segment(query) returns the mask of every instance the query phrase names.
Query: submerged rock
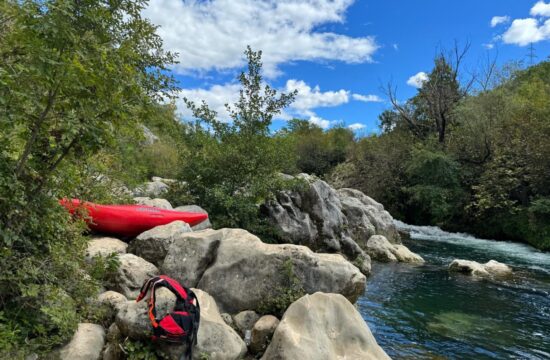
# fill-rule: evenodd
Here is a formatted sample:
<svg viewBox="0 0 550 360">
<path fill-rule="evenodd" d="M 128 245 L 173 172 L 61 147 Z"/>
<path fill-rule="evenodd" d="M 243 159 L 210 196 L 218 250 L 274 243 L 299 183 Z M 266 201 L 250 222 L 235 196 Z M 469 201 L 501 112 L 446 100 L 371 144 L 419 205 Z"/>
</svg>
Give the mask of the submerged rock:
<svg viewBox="0 0 550 360">
<path fill-rule="evenodd" d="M 498 262 L 494 260 L 491 260 L 484 264 L 479 263 L 475 261 L 466 260 L 458 259 L 454 259 L 449 265 L 448 269 L 452 272 L 457 272 L 469 275 L 485 277 L 504 277 L 511 276 L 513 272 L 511 267 L 505 264 Z"/>
<path fill-rule="evenodd" d="M 366 360 L 391 359 L 377 343 L 370 330 L 357 310 L 350 302 L 341 295 L 335 294 L 316 293 L 302 297 L 288 308 L 276 329 L 271 342 L 262 358 L 264 360 L 277 360 L 294 359 L 306 360 L 361 359 Z"/>
<path fill-rule="evenodd" d="M 89 323 L 80 323 L 75 334 L 71 340 L 66 346 L 62 348 L 59 354 L 61 360 L 71 360 L 75 359 L 90 360 L 97 360 L 101 359 L 101 354 L 105 341 L 105 332 L 102 326 Z"/>
</svg>

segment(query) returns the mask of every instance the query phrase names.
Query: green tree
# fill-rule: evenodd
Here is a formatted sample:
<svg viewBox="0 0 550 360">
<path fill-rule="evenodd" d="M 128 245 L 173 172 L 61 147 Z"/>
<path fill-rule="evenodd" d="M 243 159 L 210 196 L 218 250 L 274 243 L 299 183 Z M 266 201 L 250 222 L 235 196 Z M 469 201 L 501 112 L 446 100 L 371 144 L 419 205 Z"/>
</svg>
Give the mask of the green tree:
<svg viewBox="0 0 550 360">
<path fill-rule="evenodd" d="M 337 165 L 345 161 L 349 152 L 355 141 L 355 137 L 352 131 L 342 126 L 338 126 L 325 130 L 314 124 L 306 120 L 296 119 L 291 119 L 281 133 L 282 135 L 288 138 L 295 154 L 297 171 L 322 176 L 326 175 Z"/>
<path fill-rule="evenodd" d="M 86 161 L 104 147 L 114 142 L 119 129 L 134 126 L 135 116 L 144 108 L 153 105 L 160 94 L 173 89 L 171 77 L 164 75 L 165 66 L 173 61 L 173 56 L 163 51 L 161 39 L 155 34 L 155 27 L 139 15 L 147 2 L 139 0 L 42 0 L 28 1 L 6 0 L 0 3 L 0 181 L 0 330 L 1 357 L 16 357 L 17 352 L 44 351 L 66 339 L 74 330 L 93 285 L 82 272 L 86 266 L 83 262 L 84 239 L 80 235 L 82 228 L 78 222 L 71 222 L 67 214 L 57 203 L 58 198 L 76 196 L 86 174 Z"/>
<path fill-rule="evenodd" d="M 261 73 L 261 52 L 254 52 L 249 47 L 245 53 L 248 60 L 248 72 L 242 72 L 238 78 L 242 86 L 238 102 L 226 106 L 232 122 L 224 121 L 205 103 L 198 105 L 186 99 L 187 104 L 196 119 L 185 136 L 185 142 L 188 146 L 188 150 L 183 156 L 183 162 L 180 179 L 187 182 L 190 194 L 206 207 L 214 222 L 215 226 L 240 227 L 260 232 L 258 206 L 270 196 L 280 187 L 281 179 L 277 174 L 283 169 L 288 167 L 290 157 L 285 153 L 286 149 L 278 146 L 278 139 L 271 136 L 270 127 L 273 117 L 293 101 L 296 93 L 278 94 L 276 90 L 267 85 L 263 85 Z"/>
</svg>

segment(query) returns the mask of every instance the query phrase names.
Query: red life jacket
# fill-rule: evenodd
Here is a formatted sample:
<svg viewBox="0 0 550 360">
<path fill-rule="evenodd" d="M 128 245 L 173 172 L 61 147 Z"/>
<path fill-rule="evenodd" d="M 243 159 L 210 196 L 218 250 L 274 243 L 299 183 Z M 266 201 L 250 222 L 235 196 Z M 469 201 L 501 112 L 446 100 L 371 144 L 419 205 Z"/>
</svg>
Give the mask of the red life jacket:
<svg viewBox="0 0 550 360">
<path fill-rule="evenodd" d="M 177 343 L 187 343 L 188 347 L 187 351 L 190 359 L 192 358 L 192 349 L 197 341 L 197 335 L 200 319 L 200 308 L 198 300 L 196 296 L 191 290 L 180 285 L 176 280 L 172 279 L 164 275 L 148 279 L 143 285 L 136 302 L 142 301 L 151 287 L 150 297 L 148 301 L 149 315 L 150 320 L 153 327 L 153 334 L 152 339 Z M 165 287 L 176 295 L 176 303 L 173 311 L 169 313 L 162 318 L 157 320 L 155 303 L 156 295 L 155 295 L 157 287 Z"/>
</svg>

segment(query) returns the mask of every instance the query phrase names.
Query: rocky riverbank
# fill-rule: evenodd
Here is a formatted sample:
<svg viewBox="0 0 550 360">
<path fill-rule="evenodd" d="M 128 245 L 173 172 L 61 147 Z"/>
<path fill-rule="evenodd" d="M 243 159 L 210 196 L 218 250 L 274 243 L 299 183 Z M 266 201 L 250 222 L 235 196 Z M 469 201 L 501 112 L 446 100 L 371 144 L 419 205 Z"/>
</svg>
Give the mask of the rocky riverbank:
<svg viewBox="0 0 550 360">
<path fill-rule="evenodd" d="M 87 253 L 87 261 L 98 261 L 98 257 L 115 256 L 119 264 L 117 270 L 104 285 L 105 291 L 92 300 L 100 307 L 107 308 L 109 316 L 102 326 L 94 324 L 81 324 L 72 341 L 58 352 L 62 359 L 94 359 L 116 360 L 126 358 L 121 344 L 127 340 L 150 342 L 151 329 L 145 302 L 134 302 L 145 279 L 164 273 L 195 290 L 201 305 L 201 322 L 195 354 L 196 359 L 239 359 L 246 358 L 279 359 L 333 359 L 342 357 L 352 359 L 384 359 L 389 358 L 376 342 L 367 325 L 353 305 L 365 290 L 371 259 L 387 261 L 423 262 L 421 258 L 402 245 L 391 216 L 380 203 L 353 189 L 335 190 L 324 181 L 305 175 L 300 175 L 307 185 L 299 191 L 280 193 L 276 200 L 264 205 L 264 212 L 287 240 L 289 244 L 268 244 L 243 229 L 211 229 L 209 222 L 193 229 L 183 222 L 176 222 L 146 231 L 128 243 L 109 237 L 90 237 Z M 167 359 L 179 359 L 184 350 L 181 346 L 158 344 L 155 351 Z M 170 310 L 176 297 L 169 292 L 160 290 L 157 297 L 157 306 L 165 311 Z M 135 200 L 143 204 L 172 208 L 171 204 L 162 198 L 142 197 Z M 155 191 L 154 195 L 162 196 L 162 179 L 154 179 L 155 184 L 144 186 Z M 193 211 L 205 211 L 195 206 Z M 191 210 L 185 206 L 176 210 Z"/>
</svg>

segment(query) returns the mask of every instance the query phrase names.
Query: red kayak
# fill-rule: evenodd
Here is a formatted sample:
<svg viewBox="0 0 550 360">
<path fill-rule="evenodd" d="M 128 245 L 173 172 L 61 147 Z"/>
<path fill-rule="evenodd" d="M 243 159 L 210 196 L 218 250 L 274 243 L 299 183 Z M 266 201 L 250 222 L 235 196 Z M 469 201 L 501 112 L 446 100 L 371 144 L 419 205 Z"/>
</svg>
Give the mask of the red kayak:
<svg viewBox="0 0 550 360">
<path fill-rule="evenodd" d="M 59 201 L 61 205 L 67 209 L 73 214 L 80 210 L 84 210 L 87 214 L 87 222 L 90 229 L 103 233 L 117 235 L 125 237 L 134 237 L 145 231 L 157 226 L 167 224 L 179 220 L 186 222 L 191 226 L 197 225 L 208 218 L 208 214 L 168 210 L 150 206 L 138 205 L 101 205 L 88 202 L 82 202 L 77 199 L 68 200 L 64 199 Z"/>
</svg>

